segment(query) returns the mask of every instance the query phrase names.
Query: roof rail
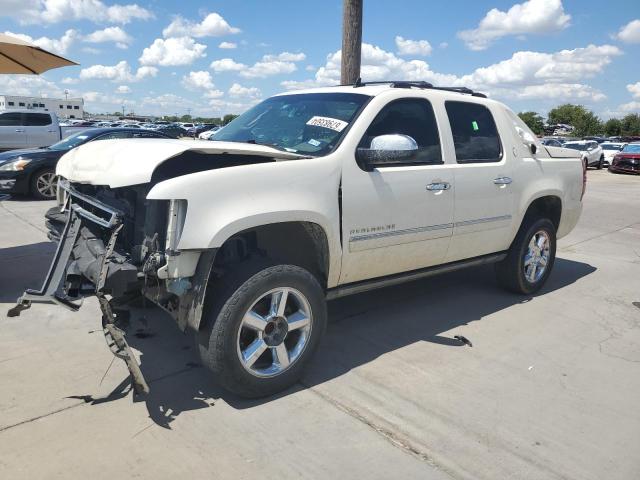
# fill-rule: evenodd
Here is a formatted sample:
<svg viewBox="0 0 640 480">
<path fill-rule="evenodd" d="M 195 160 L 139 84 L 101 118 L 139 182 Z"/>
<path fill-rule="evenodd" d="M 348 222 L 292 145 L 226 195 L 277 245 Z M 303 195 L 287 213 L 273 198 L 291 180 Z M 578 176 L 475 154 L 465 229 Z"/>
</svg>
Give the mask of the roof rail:
<svg viewBox="0 0 640 480">
<path fill-rule="evenodd" d="M 359 77 L 353 85 L 354 88 L 357 88 L 369 85 L 382 85 L 387 84 L 392 88 L 411 88 L 430 89 L 454 92 L 456 93 L 467 94 L 478 97 L 487 98 L 487 96 L 480 92 L 476 92 L 469 88 L 465 87 L 439 87 L 425 81 L 401 81 L 393 80 L 379 81 L 363 82 Z"/>
</svg>

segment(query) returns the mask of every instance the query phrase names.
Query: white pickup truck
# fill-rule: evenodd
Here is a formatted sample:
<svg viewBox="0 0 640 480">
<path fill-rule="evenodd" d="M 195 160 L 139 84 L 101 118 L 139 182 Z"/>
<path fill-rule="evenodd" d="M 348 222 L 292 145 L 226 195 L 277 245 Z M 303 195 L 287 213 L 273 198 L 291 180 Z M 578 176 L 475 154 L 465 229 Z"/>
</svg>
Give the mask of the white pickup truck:
<svg viewBox="0 0 640 480">
<path fill-rule="evenodd" d="M 49 146 L 86 127 L 60 127 L 57 116 L 53 113 L 30 110 L 2 110 L 0 114 L 0 150 L 44 147 Z"/>
<path fill-rule="evenodd" d="M 214 136 L 214 141 L 126 140 L 92 142 L 71 151 L 58 162 L 60 206 L 47 214 L 52 238 L 59 239 L 59 247 L 42 289 L 26 291 L 10 314 L 17 315 L 32 302 L 52 301 L 76 310 L 84 295 L 97 295 L 102 308 L 104 332 L 113 351 L 128 363 L 136 391 L 145 392 L 148 388 L 125 340 L 122 320 L 127 302 L 142 294 L 170 314 L 181 328 L 195 330 L 201 359 L 228 389 L 248 397 L 268 395 L 294 384 L 318 345 L 327 323 L 326 300 L 466 267 L 494 263 L 499 285 L 528 296 L 541 289 L 553 269 L 557 239 L 571 232 L 580 217 L 586 178 L 579 151 L 541 145 L 522 121 L 506 106 L 465 88 L 437 88 L 425 82 L 384 82 L 299 91 L 271 97 L 246 112 Z"/>
</svg>

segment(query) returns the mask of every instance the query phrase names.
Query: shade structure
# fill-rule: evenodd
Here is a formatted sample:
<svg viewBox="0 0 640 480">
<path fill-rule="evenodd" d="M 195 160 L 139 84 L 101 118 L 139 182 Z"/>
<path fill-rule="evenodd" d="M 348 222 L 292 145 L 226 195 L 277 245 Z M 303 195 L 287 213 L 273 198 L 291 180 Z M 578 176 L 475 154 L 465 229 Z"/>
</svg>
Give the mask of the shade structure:
<svg viewBox="0 0 640 480">
<path fill-rule="evenodd" d="M 77 63 L 55 54 L 47 51 L 18 38 L 3 34 L 0 34 L 0 74 L 40 74 L 48 70 L 65 66 L 78 65 Z"/>
</svg>

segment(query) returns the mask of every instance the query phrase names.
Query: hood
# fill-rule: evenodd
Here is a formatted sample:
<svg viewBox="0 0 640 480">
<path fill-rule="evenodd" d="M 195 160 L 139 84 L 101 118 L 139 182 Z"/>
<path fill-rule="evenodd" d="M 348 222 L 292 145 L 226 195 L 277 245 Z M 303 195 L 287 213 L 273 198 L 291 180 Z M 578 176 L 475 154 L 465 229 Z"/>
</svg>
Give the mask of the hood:
<svg viewBox="0 0 640 480">
<path fill-rule="evenodd" d="M 17 159 L 20 157 L 33 159 L 38 158 L 47 157 L 51 155 L 52 151 L 45 149 L 19 149 L 17 150 L 12 150 L 0 153 L 0 164 L 4 164 L 8 161 L 12 161 Z M 59 151 L 54 153 L 60 153 Z"/>
<path fill-rule="evenodd" d="M 581 158 L 581 152 L 577 150 L 568 148 L 551 146 L 545 146 L 545 150 L 546 149 L 550 157 L 555 158 Z"/>
<path fill-rule="evenodd" d="M 57 164 L 56 173 L 70 181 L 98 185 L 106 185 L 112 188 L 141 184 L 150 182 L 155 169 L 166 161 L 187 152 L 196 152 L 204 155 L 202 161 L 211 162 L 210 170 L 216 168 L 216 155 L 222 154 L 244 156 L 245 160 L 241 164 L 246 164 L 246 157 L 251 156 L 259 159 L 270 158 L 278 160 L 294 160 L 306 157 L 293 153 L 283 152 L 268 146 L 244 143 L 191 140 L 153 139 L 133 138 L 135 139 L 119 139 L 90 142 L 73 149 L 62 157 Z M 228 161 L 224 166 L 231 166 Z"/>
</svg>

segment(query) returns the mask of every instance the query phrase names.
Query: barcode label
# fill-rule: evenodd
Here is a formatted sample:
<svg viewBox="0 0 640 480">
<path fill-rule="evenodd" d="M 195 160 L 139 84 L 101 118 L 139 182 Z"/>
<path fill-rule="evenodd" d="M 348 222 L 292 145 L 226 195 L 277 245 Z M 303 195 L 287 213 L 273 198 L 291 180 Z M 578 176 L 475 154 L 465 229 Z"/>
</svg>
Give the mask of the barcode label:
<svg viewBox="0 0 640 480">
<path fill-rule="evenodd" d="M 316 126 L 325 128 L 340 132 L 347 127 L 348 123 L 341 120 L 328 117 L 314 116 L 305 124 L 312 126 Z"/>
</svg>

